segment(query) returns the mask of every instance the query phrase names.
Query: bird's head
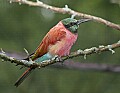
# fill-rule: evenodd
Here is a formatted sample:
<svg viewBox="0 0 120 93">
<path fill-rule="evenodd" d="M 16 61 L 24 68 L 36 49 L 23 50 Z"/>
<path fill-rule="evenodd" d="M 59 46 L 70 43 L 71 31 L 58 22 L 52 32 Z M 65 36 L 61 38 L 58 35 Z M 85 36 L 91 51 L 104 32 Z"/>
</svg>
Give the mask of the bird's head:
<svg viewBox="0 0 120 93">
<path fill-rule="evenodd" d="M 70 30 L 72 33 L 77 33 L 77 29 L 78 29 L 80 24 L 86 22 L 90 21 L 92 19 L 82 19 L 78 20 L 71 18 L 65 18 L 67 19 L 63 19 L 62 22 L 66 29 Z"/>
</svg>

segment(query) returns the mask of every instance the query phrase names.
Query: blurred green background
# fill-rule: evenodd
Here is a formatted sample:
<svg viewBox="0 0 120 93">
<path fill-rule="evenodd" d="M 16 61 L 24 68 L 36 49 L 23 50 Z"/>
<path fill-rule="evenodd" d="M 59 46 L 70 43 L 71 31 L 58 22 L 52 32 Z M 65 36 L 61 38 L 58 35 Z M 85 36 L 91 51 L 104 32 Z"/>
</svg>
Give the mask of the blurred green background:
<svg viewBox="0 0 120 93">
<path fill-rule="evenodd" d="M 93 71 L 82 71 L 62 69 L 51 68 L 47 67 L 39 70 L 34 71 L 20 87 L 16 88 L 13 85 L 17 78 L 22 74 L 25 69 L 19 70 L 20 67 L 17 67 L 13 64 L 5 62 L 0 62 L 0 93 L 120 93 L 120 74 L 118 73 L 99 72 Z M 38 7 L 33 7 L 26 5 L 19 5 L 18 3 L 14 3 L 10 4 L 7 0 L 0 0 L 0 48 L 11 54 L 17 53 L 24 56 L 20 57 L 21 58 L 25 56 L 24 52 L 23 48 L 26 48 L 30 53 L 36 49 L 42 39 L 49 30 L 52 27 L 58 23 L 62 19 L 71 16 L 52 12 Z M 111 3 L 112 0 L 56 0 L 41 0 L 46 3 L 54 6 L 63 7 L 67 4 L 71 9 L 85 13 L 101 17 L 115 23 L 120 24 L 120 5 Z M 82 24 L 79 30 L 79 37 L 76 43 L 72 49 L 74 51 L 80 48 L 82 49 L 89 48 L 93 46 L 106 45 L 116 42 L 120 39 L 120 31 L 115 30 L 104 25 L 94 22 L 87 22 L 89 23 Z M 109 64 L 120 64 L 120 50 L 119 48 L 115 50 L 117 52 L 113 55 L 109 52 L 105 52 L 100 54 L 96 54 L 88 56 L 86 60 L 82 57 L 78 57 L 71 60 L 82 62 L 104 63 Z M 15 56 L 17 55 L 12 55 Z"/>
</svg>

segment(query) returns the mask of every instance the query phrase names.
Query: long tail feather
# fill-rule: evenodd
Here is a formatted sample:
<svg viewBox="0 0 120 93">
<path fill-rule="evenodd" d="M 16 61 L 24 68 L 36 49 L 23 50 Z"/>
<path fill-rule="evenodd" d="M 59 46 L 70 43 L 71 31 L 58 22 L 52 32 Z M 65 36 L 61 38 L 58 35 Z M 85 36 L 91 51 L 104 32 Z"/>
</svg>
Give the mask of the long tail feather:
<svg viewBox="0 0 120 93">
<path fill-rule="evenodd" d="M 16 82 L 14 85 L 17 87 L 28 77 L 33 69 L 32 68 L 28 68 L 22 75 Z"/>
</svg>

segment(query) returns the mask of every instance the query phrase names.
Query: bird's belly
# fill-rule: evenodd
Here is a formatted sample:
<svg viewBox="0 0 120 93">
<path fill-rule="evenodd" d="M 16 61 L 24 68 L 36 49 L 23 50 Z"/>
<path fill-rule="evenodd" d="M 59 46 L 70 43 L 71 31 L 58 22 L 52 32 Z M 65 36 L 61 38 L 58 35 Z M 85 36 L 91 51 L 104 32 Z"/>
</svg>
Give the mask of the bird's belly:
<svg viewBox="0 0 120 93">
<path fill-rule="evenodd" d="M 72 41 L 66 40 L 60 40 L 62 41 L 58 41 L 55 45 L 51 45 L 49 49 L 49 53 L 53 55 L 64 56 L 68 55 L 70 52 L 70 50 L 72 46 L 75 41 L 70 40 Z"/>
</svg>

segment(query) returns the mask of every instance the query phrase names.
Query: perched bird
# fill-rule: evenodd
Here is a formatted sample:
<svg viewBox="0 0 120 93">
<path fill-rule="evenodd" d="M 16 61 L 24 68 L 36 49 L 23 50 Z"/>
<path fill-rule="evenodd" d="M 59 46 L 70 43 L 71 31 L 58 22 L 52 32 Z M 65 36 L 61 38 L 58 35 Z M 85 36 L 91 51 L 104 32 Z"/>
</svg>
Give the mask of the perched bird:
<svg viewBox="0 0 120 93">
<path fill-rule="evenodd" d="M 35 52 L 28 56 L 29 57 L 24 60 L 29 60 L 29 58 L 34 61 L 37 62 L 41 62 L 45 60 L 48 60 L 52 58 L 56 55 L 60 56 L 59 57 L 68 55 L 70 52 L 70 50 L 72 46 L 76 41 L 78 36 L 77 31 L 78 33 L 77 29 L 78 30 L 80 24 L 86 22 L 90 20 L 91 19 L 82 19 L 78 20 L 71 18 L 67 18 L 62 20 L 57 24 L 57 25 L 50 29 L 50 30 L 43 39 L 38 47 L 35 51 Z M 30 73 L 30 72 L 34 70 L 34 68 L 33 67 L 29 67 L 16 82 L 15 85 L 17 87 L 19 86 Z"/>
</svg>

